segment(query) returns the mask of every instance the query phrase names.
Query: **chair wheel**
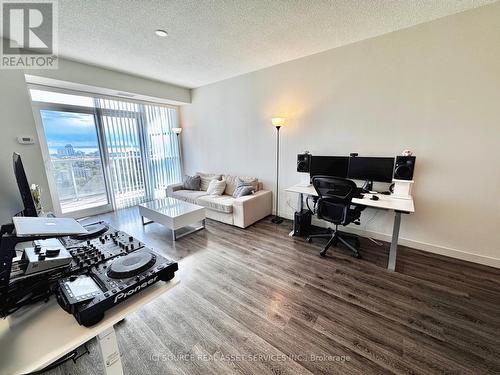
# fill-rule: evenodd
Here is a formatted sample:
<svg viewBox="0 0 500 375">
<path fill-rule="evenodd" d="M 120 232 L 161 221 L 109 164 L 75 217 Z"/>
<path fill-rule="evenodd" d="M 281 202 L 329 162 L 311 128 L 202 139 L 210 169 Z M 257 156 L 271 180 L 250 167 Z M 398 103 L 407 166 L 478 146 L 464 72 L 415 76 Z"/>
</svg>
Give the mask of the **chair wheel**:
<svg viewBox="0 0 500 375">
<path fill-rule="evenodd" d="M 351 255 L 355 258 L 360 259 L 362 258 L 360 253 L 354 253 Z"/>
<path fill-rule="evenodd" d="M 312 238 L 311 237 L 307 237 L 306 240 L 308 243 L 312 243 Z"/>
<path fill-rule="evenodd" d="M 323 257 L 327 256 L 326 255 L 326 251 L 324 250 L 320 252 L 320 256 Z"/>
</svg>

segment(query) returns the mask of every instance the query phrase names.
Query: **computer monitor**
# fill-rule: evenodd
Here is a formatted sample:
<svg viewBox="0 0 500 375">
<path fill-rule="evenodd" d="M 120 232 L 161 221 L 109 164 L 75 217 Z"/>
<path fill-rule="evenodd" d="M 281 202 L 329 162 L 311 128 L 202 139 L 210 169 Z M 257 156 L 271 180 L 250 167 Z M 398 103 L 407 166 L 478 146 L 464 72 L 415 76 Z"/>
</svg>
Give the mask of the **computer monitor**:
<svg viewBox="0 0 500 375">
<path fill-rule="evenodd" d="M 352 179 L 369 181 L 384 182 L 392 182 L 394 166 L 394 157 L 351 157 L 349 161 L 348 178 Z"/>
<path fill-rule="evenodd" d="M 311 159 L 310 170 L 310 174 L 311 180 L 313 176 L 320 175 L 345 178 L 347 177 L 348 168 L 349 164 L 349 156 L 315 156 L 313 155 Z"/>
<path fill-rule="evenodd" d="M 21 158 L 21 156 L 17 153 L 13 153 L 13 164 L 14 172 L 20 194 L 23 202 L 24 208 L 22 212 L 23 216 L 36 217 L 38 216 L 33 198 L 31 193 L 30 186 L 28 182 Z"/>
</svg>

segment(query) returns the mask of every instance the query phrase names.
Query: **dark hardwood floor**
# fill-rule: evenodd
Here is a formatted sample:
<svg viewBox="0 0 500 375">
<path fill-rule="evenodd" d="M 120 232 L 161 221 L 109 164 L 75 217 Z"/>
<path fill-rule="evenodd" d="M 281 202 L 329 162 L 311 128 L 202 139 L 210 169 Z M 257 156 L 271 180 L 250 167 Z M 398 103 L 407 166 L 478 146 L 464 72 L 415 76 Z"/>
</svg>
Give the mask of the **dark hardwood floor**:
<svg viewBox="0 0 500 375">
<path fill-rule="evenodd" d="M 319 257 L 322 239 L 310 245 L 303 240 L 288 237 L 291 222 L 276 226 L 266 219 L 245 230 L 208 220 L 206 229 L 172 243 L 169 231 L 157 223 L 142 227 L 136 208 L 101 216 L 116 227 L 137 237 L 155 250 L 179 261 L 180 284 L 117 326 L 117 333 L 125 374 L 383 374 L 500 374 L 500 270 L 407 248 L 400 247 L 396 273 L 386 272 L 388 244 L 379 246 L 367 239 L 361 241 L 362 260 L 352 258 L 343 248 L 332 248 L 326 259 Z M 68 363 L 48 373 L 54 374 L 102 374 L 102 365 L 94 340 L 89 345 L 92 354 L 82 357 L 76 364 Z"/>
</svg>

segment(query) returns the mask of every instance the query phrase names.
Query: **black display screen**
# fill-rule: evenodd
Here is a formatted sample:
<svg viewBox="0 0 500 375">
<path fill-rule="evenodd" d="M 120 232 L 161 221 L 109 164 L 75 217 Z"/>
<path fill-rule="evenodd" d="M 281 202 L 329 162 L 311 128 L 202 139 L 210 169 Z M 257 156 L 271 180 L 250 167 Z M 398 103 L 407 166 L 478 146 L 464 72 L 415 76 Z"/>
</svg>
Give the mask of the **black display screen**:
<svg viewBox="0 0 500 375">
<path fill-rule="evenodd" d="M 319 175 L 336 177 L 345 178 L 347 177 L 349 162 L 349 157 L 345 156 L 312 156 L 311 161 L 310 170 L 310 174 L 311 178 Z"/>
<path fill-rule="evenodd" d="M 394 163 L 394 157 L 351 157 L 349 161 L 348 178 L 352 179 L 361 180 L 383 182 L 391 182 L 393 177 Z"/>
<path fill-rule="evenodd" d="M 36 217 L 38 216 L 37 213 L 33 198 L 31 194 L 30 186 L 28 182 L 21 158 L 21 156 L 17 153 L 13 153 L 13 164 L 14 172 L 18 187 L 23 203 L 24 207 L 23 212 L 23 216 Z"/>
</svg>

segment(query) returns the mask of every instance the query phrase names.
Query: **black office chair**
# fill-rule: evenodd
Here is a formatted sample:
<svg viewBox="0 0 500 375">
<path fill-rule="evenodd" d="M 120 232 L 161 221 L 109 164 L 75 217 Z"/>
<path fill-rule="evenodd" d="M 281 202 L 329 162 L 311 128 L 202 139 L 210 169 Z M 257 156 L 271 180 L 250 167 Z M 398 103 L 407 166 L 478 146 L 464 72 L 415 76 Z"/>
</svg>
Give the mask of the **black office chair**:
<svg viewBox="0 0 500 375">
<path fill-rule="evenodd" d="M 342 233 L 337 230 L 339 225 L 345 226 L 351 223 L 359 224 L 360 215 L 363 208 L 358 206 L 352 206 L 351 200 L 358 191 L 356 184 L 352 181 L 347 179 L 327 176 L 313 176 L 312 183 L 319 197 L 316 206 L 316 213 L 319 218 L 329 222 L 335 224 L 335 230 L 330 230 L 328 233 L 311 235 L 307 238 L 307 242 L 312 242 L 312 238 L 330 238 L 324 249 L 319 254 L 324 257 L 327 251 L 332 245 L 335 246 L 340 242 L 353 252 L 353 257 L 360 258 L 359 250 L 360 244 L 358 236 Z M 355 245 L 350 244 L 347 239 L 354 240 Z"/>
</svg>

